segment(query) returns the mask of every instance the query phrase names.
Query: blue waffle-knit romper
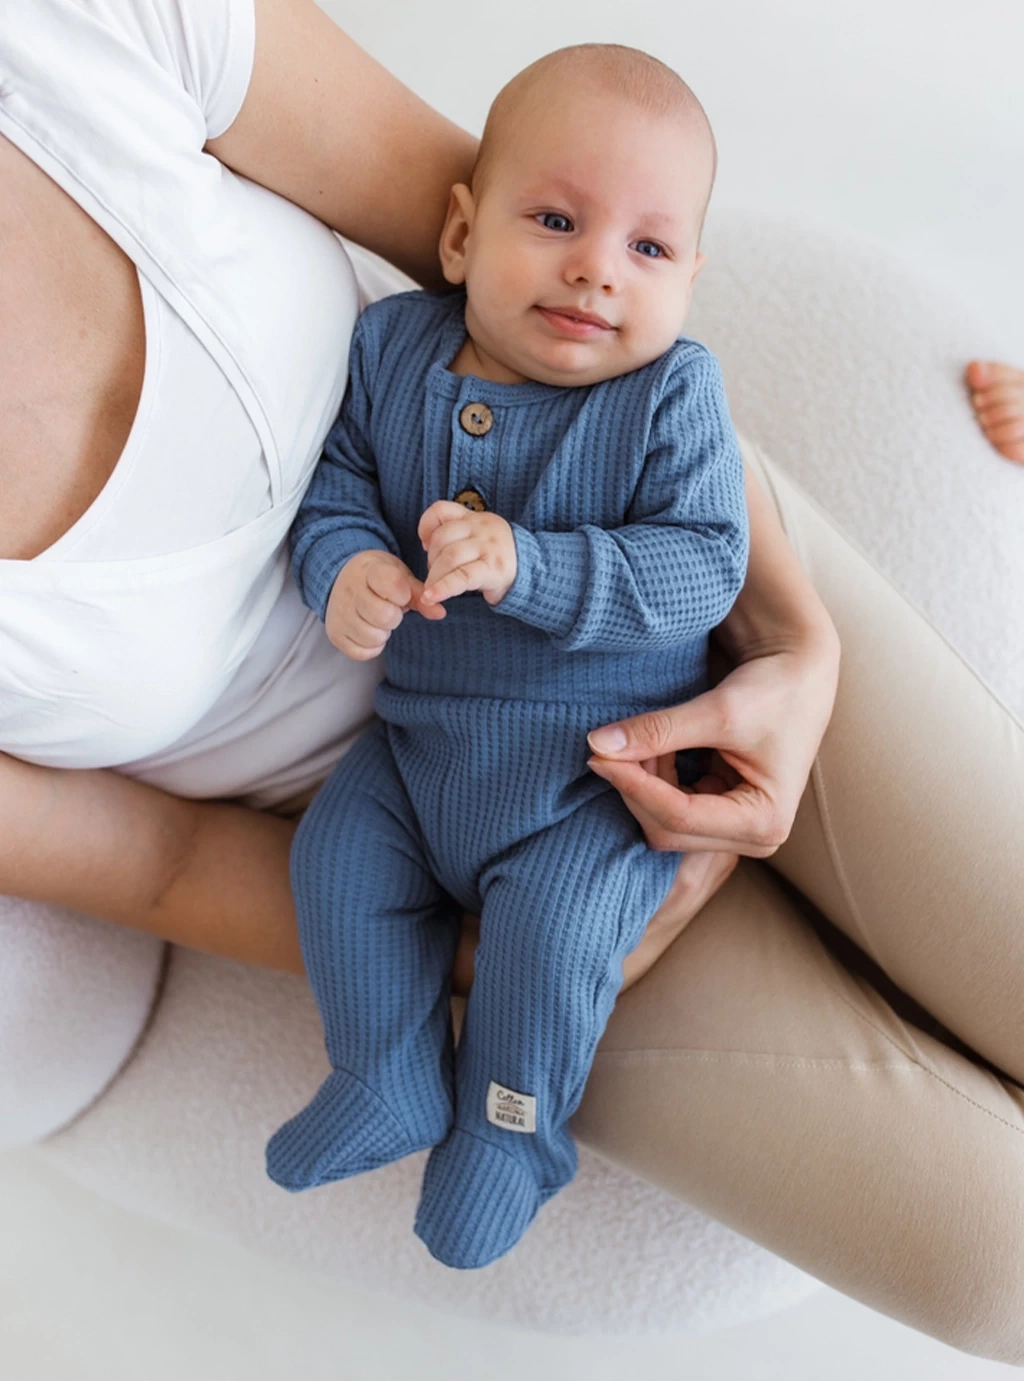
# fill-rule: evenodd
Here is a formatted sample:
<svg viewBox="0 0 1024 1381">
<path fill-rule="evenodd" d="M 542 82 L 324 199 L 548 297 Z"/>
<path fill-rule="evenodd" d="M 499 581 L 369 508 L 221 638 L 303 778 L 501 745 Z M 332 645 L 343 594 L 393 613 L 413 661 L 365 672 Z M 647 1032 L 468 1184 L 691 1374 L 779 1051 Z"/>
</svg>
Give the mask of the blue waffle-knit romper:
<svg viewBox="0 0 1024 1381">
<path fill-rule="evenodd" d="M 376 704 L 380 719 L 343 758 L 302 819 L 292 852 L 292 876 L 304 962 L 322 1015 L 332 1072 L 309 1105 L 275 1134 L 266 1149 L 269 1175 L 293 1191 L 338 1180 L 430 1146 L 415 1230 L 437 1259 L 456 1267 L 484 1266 L 514 1245 L 543 1203 L 575 1175 L 576 1151 L 568 1128 L 621 982 L 621 967 L 674 879 L 681 855 L 651 850 L 618 794 L 586 767 L 589 729 L 688 698 L 705 689 L 707 634 L 729 611 L 744 578 L 748 546 L 743 470 L 715 359 L 701 344 L 682 338 L 658 361 L 589 388 L 497 384 L 448 371 L 465 338 L 464 296 L 413 292 L 387 298 L 364 311 L 352 342 L 348 393 L 292 532 L 293 568 L 304 599 L 322 617 L 342 563 L 367 547 L 394 552 L 422 580 L 427 568 L 416 525 L 430 503 L 471 492 L 513 526 L 518 566 L 513 586 L 496 607 L 472 591 L 447 602 L 443 622 L 408 613 L 387 644 Z M 475 973 L 457 1053 L 453 1048 L 448 985 L 462 907 L 482 917 Z"/>
</svg>

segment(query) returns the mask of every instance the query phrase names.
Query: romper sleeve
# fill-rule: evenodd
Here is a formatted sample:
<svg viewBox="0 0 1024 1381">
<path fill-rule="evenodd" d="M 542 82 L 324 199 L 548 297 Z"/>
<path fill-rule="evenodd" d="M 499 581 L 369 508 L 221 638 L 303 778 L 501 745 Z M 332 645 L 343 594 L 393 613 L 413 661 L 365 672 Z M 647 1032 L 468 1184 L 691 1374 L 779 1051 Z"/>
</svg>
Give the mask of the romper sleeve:
<svg viewBox="0 0 1024 1381">
<path fill-rule="evenodd" d="M 587 525 L 570 532 L 529 531 L 513 523 L 518 568 L 512 587 L 495 609 L 549 634 L 564 650 L 651 651 L 709 631 L 727 615 L 741 588 L 745 575 L 749 542 L 743 464 L 729 415 L 718 363 L 709 351 L 691 352 L 671 375 L 652 421 L 644 466 L 622 526 L 610 529 Z"/>
<path fill-rule="evenodd" d="M 349 380 L 339 417 L 329 433 L 312 480 L 304 496 L 291 530 L 292 570 L 304 602 L 323 620 L 332 588 L 344 562 L 360 550 L 377 549 L 400 556 L 400 549 L 381 511 L 378 473 L 370 436 L 372 409 L 371 393 L 375 353 L 365 325 L 368 316 L 364 312 L 356 326 L 349 357 Z"/>
</svg>

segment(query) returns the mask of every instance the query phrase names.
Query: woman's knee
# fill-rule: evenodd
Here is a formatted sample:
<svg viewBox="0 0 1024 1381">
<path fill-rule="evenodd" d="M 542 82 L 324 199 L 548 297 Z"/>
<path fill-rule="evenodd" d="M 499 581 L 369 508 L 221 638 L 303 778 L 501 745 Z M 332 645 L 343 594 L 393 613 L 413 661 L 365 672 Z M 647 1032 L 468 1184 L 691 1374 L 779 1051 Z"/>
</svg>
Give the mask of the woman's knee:
<svg viewBox="0 0 1024 1381">
<path fill-rule="evenodd" d="M 0 1148 L 39 1140 L 69 1121 L 99 1095 L 123 1065 L 146 1022 L 157 992 L 166 945 L 154 937 L 96 921 L 53 907 L 0 896 Z"/>
</svg>

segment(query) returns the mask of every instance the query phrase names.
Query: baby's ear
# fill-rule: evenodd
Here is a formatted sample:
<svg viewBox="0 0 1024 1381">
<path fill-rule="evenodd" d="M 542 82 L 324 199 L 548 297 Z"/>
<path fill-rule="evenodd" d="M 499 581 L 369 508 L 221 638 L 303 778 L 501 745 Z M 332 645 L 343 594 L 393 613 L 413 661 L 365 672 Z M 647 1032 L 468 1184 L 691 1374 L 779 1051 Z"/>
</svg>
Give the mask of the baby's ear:
<svg viewBox="0 0 1024 1381">
<path fill-rule="evenodd" d="M 464 184 L 455 184 L 451 190 L 447 214 L 439 244 L 439 255 L 443 273 L 448 283 L 461 284 L 465 282 L 466 243 L 472 228 L 475 206 L 470 188 Z"/>
</svg>

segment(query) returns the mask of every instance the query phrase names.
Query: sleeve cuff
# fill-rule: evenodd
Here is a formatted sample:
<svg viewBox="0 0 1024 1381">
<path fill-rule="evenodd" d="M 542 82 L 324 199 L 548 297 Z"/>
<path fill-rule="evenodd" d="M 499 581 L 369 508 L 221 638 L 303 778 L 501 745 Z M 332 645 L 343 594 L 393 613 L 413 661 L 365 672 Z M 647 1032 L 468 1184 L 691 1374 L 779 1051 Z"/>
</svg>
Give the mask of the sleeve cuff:
<svg viewBox="0 0 1024 1381">
<path fill-rule="evenodd" d="M 534 534 L 514 522 L 512 526 L 517 558 L 516 576 L 507 594 L 495 607 L 496 612 L 508 615 L 557 638 L 568 638 L 577 621 L 584 601 L 588 566 L 588 545 L 585 533 L 579 532 Z"/>
</svg>

